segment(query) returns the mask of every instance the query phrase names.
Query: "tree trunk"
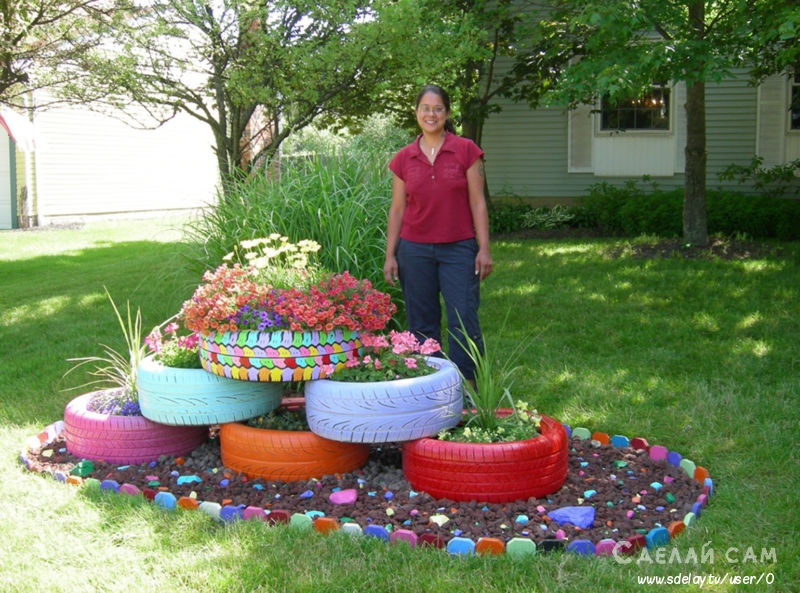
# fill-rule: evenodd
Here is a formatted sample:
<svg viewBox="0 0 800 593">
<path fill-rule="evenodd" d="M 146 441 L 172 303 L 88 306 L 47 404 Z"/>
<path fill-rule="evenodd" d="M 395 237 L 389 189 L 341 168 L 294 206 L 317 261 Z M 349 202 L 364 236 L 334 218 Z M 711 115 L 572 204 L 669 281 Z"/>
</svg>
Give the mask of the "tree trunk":
<svg viewBox="0 0 800 593">
<path fill-rule="evenodd" d="M 685 172 L 683 214 L 683 225 L 684 241 L 694 245 L 706 245 L 708 241 L 706 206 L 706 130 L 705 85 L 703 80 L 687 81 L 686 119 L 687 123 L 687 138 L 685 150 Z M 699 40 L 704 36 L 704 0 L 695 0 L 689 8 L 690 24 Z"/>
</svg>

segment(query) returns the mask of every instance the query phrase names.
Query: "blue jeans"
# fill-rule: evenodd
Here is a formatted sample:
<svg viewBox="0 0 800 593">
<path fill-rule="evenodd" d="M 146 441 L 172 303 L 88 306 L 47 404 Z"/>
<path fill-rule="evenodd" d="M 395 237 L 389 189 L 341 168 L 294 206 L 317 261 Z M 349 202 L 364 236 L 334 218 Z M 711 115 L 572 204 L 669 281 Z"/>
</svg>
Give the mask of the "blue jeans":
<svg viewBox="0 0 800 593">
<path fill-rule="evenodd" d="M 408 329 L 420 339 L 432 338 L 444 345 L 441 336 L 442 315 L 440 297 L 444 301 L 448 338 L 447 350 L 449 357 L 457 366 L 466 379 L 474 378 L 474 364 L 459 342 L 465 343 L 461 327 L 462 323 L 467 334 L 483 353 L 483 343 L 478 316 L 480 285 L 479 276 L 475 274 L 474 262 L 478 249 L 477 241 L 473 239 L 441 244 L 416 243 L 400 239 L 396 253 L 400 283 L 405 304 Z"/>
</svg>

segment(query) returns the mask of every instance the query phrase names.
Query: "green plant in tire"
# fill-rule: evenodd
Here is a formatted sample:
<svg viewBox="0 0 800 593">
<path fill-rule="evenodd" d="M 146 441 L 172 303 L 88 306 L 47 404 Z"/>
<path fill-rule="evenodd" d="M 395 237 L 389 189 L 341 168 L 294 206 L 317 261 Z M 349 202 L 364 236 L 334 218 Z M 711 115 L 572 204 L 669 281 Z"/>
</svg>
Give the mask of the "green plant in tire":
<svg viewBox="0 0 800 593">
<path fill-rule="evenodd" d="M 501 362 L 485 341 L 483 351 L 468 334 L 461 324 L 461 338 L 453 337 L 464 349 L 475 366 L 474 381 L 462 380 L 466 400 L 468 407 L 464 414 L 464 420 L 456 427 L 440 432 L 438 436 L 440 440 L 481 443 L 506 442 L 529 439 L 537 435 L 541 417 L 536 410 L 531 410 L 526 402 L 513 399 L 511 391 L 516 376 L 523 368 L 516 364 L 519 354 L 519 347 Z"/>
<path fill-rule="evenodd" d="M 130 303 L 126 302 L 126 318 L 124 319 L 119 309 L 106 288 L 106 294 L 112 306 L 121 330 L 126 346 L 125 351 L 120 351 L 106 344 L 100 344 L 102 351 L 101 355 L 67 359 L 76 363 L 66 374 L 88 365 L 94 365 L 88 374 L 95 378 L 77 388 L 95 387 L 99 388 L 92 396 L 86 407 L 90 411 L 111 415 L 132 416 L 140 416 L 137 385 L 137 368 L 140 362 L 147 354 L 147 347 L 142 336 L 142 326 L 141 311 L 137 308 L 135 315 L 132 315 Z"/>
</svg>

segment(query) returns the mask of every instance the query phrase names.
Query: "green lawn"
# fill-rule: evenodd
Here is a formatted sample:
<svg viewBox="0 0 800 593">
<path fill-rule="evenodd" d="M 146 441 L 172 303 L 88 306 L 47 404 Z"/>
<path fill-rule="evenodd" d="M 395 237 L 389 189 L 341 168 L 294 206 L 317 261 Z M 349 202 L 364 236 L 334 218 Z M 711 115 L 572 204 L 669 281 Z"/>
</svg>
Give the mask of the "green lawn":
<svg viewBox="0 0 800 593">
<path fill-rule="evenodd" d="M 126 497 L 103 497 L 26 472 L 16 459 L 26 439 L 57 419 L 86 376 L 64 376 L 68 358 L 96 354 L 98 342 L 120 346 L 120 337 L 104 286 L 119 305 L 140 306 L 146 329 L 175 313 L 198 279 L 183 268 L 175 222 L 146 220 L 95 224 L 82 229 L 0 233 L 0 559 L 0 591 L 127 591 L 214 592 L 275 591 L 549 591 L 796 591 L 800 578 L 799 448 L 800 392 L 800 244 L 784 245 L 782 254 L 735 261 L 611 257 L 611 249 L 627 253 L 625 240 L 507 240 L 494 242 L 495 273 L 484 283 L 481 312 L 486 336 L 499 352 L 524 342 L 524 368 L 514 392 L 543 412 L 573 426 L 645 438 L 683 454 L 710 470 L 717 492 L 699 522 L 656 558 L 623 565 L 612 560 L 552 554 L 517 563 L 508 558 L 453 558 L 445 553 L 388 546 L 374 540 L 310 534 L 252 524 L 221 526 L 198 512 L 167 513 Z M 725 577 L 724 585 L 638 585 L 638 577 Z M 738 586 L 732 579 L 762 576 L 762 585 Z M 677 562 L 697 555 L 698 563 Z"/>
</svg>

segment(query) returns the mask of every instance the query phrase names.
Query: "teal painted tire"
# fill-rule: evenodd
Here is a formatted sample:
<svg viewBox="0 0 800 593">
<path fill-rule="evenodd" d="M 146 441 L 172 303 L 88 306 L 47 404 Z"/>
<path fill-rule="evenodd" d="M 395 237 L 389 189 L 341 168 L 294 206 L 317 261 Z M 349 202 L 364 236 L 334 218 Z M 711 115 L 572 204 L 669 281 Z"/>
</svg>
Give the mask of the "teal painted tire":
<svg viewBox="0 0 800 593">
<path fill-rule="evenodd" d="M 204 426 L 244 420 L 269 413 L 280 405 L 284 387 L 282 383 L 267 383 L 240 381 L 218 376 L 201 369 L 182 369 L 163 366 L 150 356 L 141 361 L 137 369 L 137 382 L 140 408 L 143 416 L 152 421 L 173 426 Z"/>
</svg>

